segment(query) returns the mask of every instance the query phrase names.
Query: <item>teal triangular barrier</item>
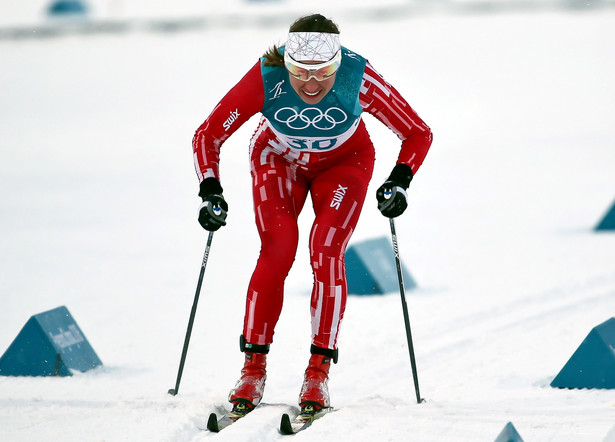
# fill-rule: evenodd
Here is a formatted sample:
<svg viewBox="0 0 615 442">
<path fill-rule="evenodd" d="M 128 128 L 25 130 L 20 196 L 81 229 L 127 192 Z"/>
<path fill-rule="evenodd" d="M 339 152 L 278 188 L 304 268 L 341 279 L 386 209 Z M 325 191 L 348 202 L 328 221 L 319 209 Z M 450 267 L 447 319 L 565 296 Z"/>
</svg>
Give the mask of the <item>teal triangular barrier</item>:
<svg viewBox="0 0 615 442">
<path fill-rule="evenodd" d="M 615 231 L 615 201 L 613 204 L 596 227 L 595 230 L 598 231 L 605 231 L 609 230 L 611 231 Z"/>
<path fill-rule="evenodd" d="M 88 9 L 87 5 L 83 1 L 77 0 L 56 0 L 49 5 L 48 10 L 49 15 L 55 16 L 78 15 L 83 15 L 87 13 Z"/>
<path fill-rule="evenodd" d="M 0 359 L 0 376 L 72 376 L 71 370 L 83 372 L 103 364 L 100 360 L 66 307 L 64 306 L 32 316 L 26 323 L 15 339 Z"/>
<path fill-rule="evenodd" d="M 523 440 L 511 422 L 508 422 L 503 429 L 494 442 L 523 442 Z"/>
<path fill-rule="evenodd" d="M 551 383 L 551 387 L 564 388 L 594 388 L 611 389 L 615 388 L 615 317 L 593 328 L 559 373 Z"/>
<path fill-rule="evenodd" d="M 347 249 L 345 257 L 346 274 L 348 285 L 348 293 L 360 295 L 383 294 L 398 291 L 399 285 L 393 248 L 386 236 L 356 243 Z M 416 287 L 416 283 L 402 262 L 402 272 L 404 280 L 405 289 L 411 289 Z"/>
</svg>

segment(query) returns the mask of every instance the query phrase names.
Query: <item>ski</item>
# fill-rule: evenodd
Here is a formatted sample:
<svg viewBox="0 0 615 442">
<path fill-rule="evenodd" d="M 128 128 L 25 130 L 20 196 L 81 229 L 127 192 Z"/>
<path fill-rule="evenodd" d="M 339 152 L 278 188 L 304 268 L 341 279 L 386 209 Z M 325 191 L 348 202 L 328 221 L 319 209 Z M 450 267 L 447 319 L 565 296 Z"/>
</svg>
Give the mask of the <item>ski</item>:
<svg viewBox="0 0 615 442">
<path fill-rule="evenodd" d="M 207 429 L 212 432 L 220 432 L 225 428 L 231 425 L 240 419 L 244 417 L 254 409 L 249 407 L 243 402 L 238 402 L 231 411 L 227 412 L 218 419 L 217 414 L 212 412 L 209 416 L 207 424 Z"/>
<path fill-rule="evenodd" d="M 285 435 L 290 435 L 295 434 L 306 429 L 317 419 L 333 411 L 333 407 L 330 407 L 317 410 L 312 406 L 308 405 L 302 409 L 300 414 L 291 419 L 290 415 L 286 413 L 282 415 L 280 426 L 280 432 Z"/>
</svg>

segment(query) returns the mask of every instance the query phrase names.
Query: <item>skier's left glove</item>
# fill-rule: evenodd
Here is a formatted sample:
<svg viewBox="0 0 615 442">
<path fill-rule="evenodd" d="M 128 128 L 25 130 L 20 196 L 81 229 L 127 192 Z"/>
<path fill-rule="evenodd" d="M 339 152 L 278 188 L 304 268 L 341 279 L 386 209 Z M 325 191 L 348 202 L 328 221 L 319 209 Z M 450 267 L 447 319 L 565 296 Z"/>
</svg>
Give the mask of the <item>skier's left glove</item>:
<svg viewBox="0 0 615 442">
<path fill-rule="evenodd" d="M 376 195 L 378 203 L 378 208 L 383 215 L 389 218 L 394 218 L 402 214 L 407 209 L 407 196 L 406 191 L 412 179 L 413 175 L 411 168 L 404 164 L 397 164 L 393 169 L 390 175 L 382 186 L 378 188 Z"/>
<path fill-rule="evenodd" d="M 222 195 L 223 190 L 218 179 L 211 177 L 204 180 L 200 183 L 200 190 L 199 195 L 203 201 L 199 209 L 199 215 L 198 220 L 202 227 L 207 230 L 212 232 L 217 230 L 226 224 L 226 220 L 228 209 L 228 205 Z"/>
</svg>

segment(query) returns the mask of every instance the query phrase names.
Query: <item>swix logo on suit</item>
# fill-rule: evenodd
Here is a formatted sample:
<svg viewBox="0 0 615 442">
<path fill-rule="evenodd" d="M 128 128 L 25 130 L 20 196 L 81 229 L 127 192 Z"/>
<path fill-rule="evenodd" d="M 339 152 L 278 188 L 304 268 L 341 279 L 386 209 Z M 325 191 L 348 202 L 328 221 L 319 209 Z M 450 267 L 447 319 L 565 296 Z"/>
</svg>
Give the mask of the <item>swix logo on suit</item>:
<svg viewBox="0 0 615 442">
<path fill-rule="evenodd" d="M 301 152 L 324 152 L 334 150 L 350 138 L 358 127 L 362 110 L 358 100 L 366 60 L 358 55 L 348 56 L 350 52 L 343 47 L 343 59 L 340 68 L 337 72 L 334 86 L 319 103 L 308 105 L 298 96 L 289 83 L 287 70 L 283 67 L 261 65 L 261 72 L 264 84 L 265 96 L 264 105 L 261 112 L 265 118 L 267 126 L 272 130 L 282 145 Z M 338 89 L 344 93 L 337 93 Z"/>
<path fill-rule="evenodd" d="M 228 131 L 233 123 L 234 122 L 236 121 L 240 114 L 238 109 L 234 110 L 236 111 L 231 111 L 230 115 L 226 121 L 223 124 L 225 131 Z"/>
<path fill-rule="evenodd" d="M 332 201 L 330 203 L 330 207 L 334 208 L 335 210 L 339 210 L 342 201 L 348 189 L 348 187 L 344 187 L 338 184 L 338 188 L 333 192 L 334 194 Z"/>
</svg>

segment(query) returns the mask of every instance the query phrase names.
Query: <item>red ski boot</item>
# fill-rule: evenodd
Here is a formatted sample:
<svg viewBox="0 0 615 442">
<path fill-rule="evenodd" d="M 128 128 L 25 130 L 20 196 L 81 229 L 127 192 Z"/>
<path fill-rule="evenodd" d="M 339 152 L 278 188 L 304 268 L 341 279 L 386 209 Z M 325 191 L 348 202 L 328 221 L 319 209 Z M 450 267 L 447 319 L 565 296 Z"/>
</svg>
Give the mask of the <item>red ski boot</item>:
<svg viewBox="0 0 615 442">
<path fill-rule="evenodd" d="M 330 407 L 330 401 L 328 387 L 328 375 L 332 358 L 321 354 L 312 354 L 310 358 L 308 366 L 305 372 L 303 383 L 299 398 L 299 404 L 302 409 L 309 408 L 315 411 Z"/>
<path fill-rule="evenodd" d="M 244 411 L 250 411 L 260 403 L 264 390 L 266 378 L 266 353 L 252 353 L 246 352 L 244 366 L 241 372 L 241 376 L 234 388 L 229 392 L 229 402 L 233 403 L 234 409 L 239 408 Z"/>
</svg>

